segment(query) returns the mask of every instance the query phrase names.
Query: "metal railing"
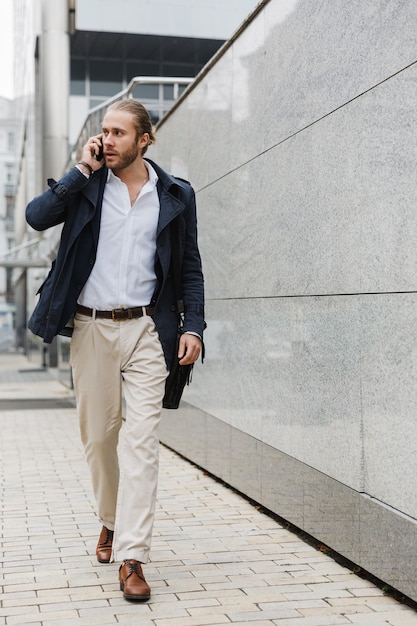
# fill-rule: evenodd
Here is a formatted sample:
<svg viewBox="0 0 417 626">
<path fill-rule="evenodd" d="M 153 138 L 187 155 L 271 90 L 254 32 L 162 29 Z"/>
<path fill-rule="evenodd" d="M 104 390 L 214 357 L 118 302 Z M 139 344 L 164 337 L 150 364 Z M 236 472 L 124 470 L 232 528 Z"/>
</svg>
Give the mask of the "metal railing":
<svg viewBox="0 0 417 626">
<path fill-rule="evenodd" d="M 48 255 L 46 250 L 42 248 L 43 239 L 40 237 L 36 237 L 9 249 L 4 253 L 0 255 L 0 267 L 11 268 L 45 268 L 50 267 L 51 259 Z"/>
<path fill-rule="evenodd" d="M 106 109 L 112 104 L 117 101 L 130 98 L 136 100 L 134 92 L 136 88 L 142 85 L 155 85 L 163 87 L 172 87 L 172 97 L 168 98 L 160 97 L 157 99 L 140 98 L 140 100 L 148 110 L 154 110 L 159 114 L 158 120 L 167 112 L 189 84 L 193 82 L 193 78 L 178 77 L 142 76 L 138 76 L 133 78 L 125 89 L 90 110 L 83 126 L 75 143 L 67 164 L 66 170 L 76 163 L 80 156 L 82 149 L 89 137 L 100 133 L 102 121 Z"/>
</svg>

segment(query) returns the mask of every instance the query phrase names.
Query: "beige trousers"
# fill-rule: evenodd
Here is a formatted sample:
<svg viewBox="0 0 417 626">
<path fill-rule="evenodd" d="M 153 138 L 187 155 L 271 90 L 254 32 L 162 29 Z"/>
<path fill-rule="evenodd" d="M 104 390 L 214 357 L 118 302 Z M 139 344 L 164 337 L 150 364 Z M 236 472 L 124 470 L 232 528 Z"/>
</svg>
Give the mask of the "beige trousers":
<svg viewBox="0 0 417 626">
<path fill-rule="evenodd" d="M 114 532 L 112 560 L 135 559 L 143 563 L 148 561 L 151 543 L 158 477 L 159 451 L 158 430 L 167 369 L 160 341 L 152 318 L 147 316 L 123 321 L 93 318 L 76 313 L 71 345 L 71 362 L 78 416 L 80 421 L 81 437 L 91 474 L 93 488 L 101 523 Z M 122 415 L 122 393 L 125 400 L 125 420 Z"/>
</svg>

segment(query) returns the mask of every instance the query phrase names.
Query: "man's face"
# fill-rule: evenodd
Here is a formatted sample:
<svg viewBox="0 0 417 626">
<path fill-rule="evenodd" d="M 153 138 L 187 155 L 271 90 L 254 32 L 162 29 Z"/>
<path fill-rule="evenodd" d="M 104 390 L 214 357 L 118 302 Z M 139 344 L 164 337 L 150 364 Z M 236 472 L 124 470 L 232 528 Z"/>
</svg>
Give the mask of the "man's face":
<svg viewBox="0 0 417 626">
<path fill-rule="evenodd" d="M 147 134 L 143 134 L 138 137 L 133 121 L 132 114 L 126 111 L 119 111 L 116 110 L 107 112 L 104 118 L 102 128 L 103 138 L 104 155 L 106 166 L 115 171 L 126 168 L 136 161 L 137 157 L 141 157 L 142 149 L 147 143 L 149 138 Z"/>
</svg>

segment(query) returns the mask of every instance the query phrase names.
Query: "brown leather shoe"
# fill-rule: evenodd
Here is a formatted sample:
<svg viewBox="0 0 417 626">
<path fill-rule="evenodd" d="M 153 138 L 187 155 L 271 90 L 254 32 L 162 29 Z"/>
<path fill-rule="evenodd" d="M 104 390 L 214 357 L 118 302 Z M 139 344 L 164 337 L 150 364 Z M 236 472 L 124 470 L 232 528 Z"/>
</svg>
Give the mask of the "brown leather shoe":
<svg viewBox="0 0 417 626">
<path fill-rule="evenodd" d="M 131 601 L 147 601 L 150 597 L 150 588 L 145 579 L 142 570 L 140 562 L 131 558 L 130 560 L 124 560 L 119 570 L 120 589 L 123 593 L 125 599 Z"/>
<path fill-rule="evenodd" d="M 96 549 L 96 554 L 98 562 L 103 563 L 109 563 L 111 558 L 112 548 L 112 543 L 113 539 L 114 531 L 110 530 L 103 526 L 100 535 Z"/>
</svg>

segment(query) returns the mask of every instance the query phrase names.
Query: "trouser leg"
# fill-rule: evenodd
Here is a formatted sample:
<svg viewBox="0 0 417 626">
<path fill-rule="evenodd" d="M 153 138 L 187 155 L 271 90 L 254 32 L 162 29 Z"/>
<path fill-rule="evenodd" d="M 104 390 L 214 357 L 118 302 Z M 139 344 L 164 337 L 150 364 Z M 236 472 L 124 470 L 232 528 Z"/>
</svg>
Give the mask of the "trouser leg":
<svg viewBox="0 0 417 626">
<path fill-rule="evenodd" d="M 126 404 L 126 420 L 121 441 L 119 454 L 121 470 L 117 506 L 115 538 L 113 544 L 113 553 L 115 560 L 135 559 L 145 564 L 149 559 L 157 489 L 159 457 L 159 425 L 167 371 L 162 348 L 153 321 L 149 317 L 144 327 L 138 323 L 144 318 L 140 318 L 130 325 L 138 328 L 134 334 L 128 325 L 121 327 L 122 350 L 124 357 L 122 364 L 123 387 Z"/>
<path fill-rule="evenodd" d="M 120 361 L 117 334 L 109 332 L 105 326 L 88 317 L 77 315 L 71 346 L 71 360 L 77 409 L 80 425 L 81 438 L 89 468 L 100 521 L 110 530 L 114 530 L 119 479 L 119 466 L 117 450 L 120 429 L 122 424 L 122 414 Z"/>
</svg>

